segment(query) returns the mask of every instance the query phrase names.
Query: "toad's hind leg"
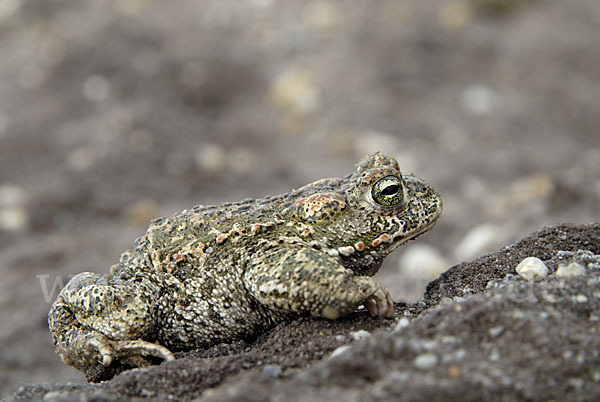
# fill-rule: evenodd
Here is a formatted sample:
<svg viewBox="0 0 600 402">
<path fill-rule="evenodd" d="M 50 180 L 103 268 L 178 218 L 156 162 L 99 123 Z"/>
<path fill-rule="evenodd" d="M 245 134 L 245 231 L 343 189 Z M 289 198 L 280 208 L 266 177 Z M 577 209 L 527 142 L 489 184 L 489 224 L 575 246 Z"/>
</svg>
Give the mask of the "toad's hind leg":
<svg viewBox="0 0 600 402">
<path fill-rule="evenodd" d="M 127 366 L 143 366 L 150 363 L 142 357 L 154 357 L 164 360 L 174 360 L 173 354 L 166 348 L 160 345 L 143 340 L 151 333 L 154 326 L 154 292 L 152 284 L 148 280 L 130 281 L 114 281 L 109 284 L 105 278 L 93 273 L 82 273 L 72 278 L 61 292 L 50 310 L 48 320 L 50 329 L 57 352 L 65 363 L 85 372 L 99 364 L 107 366 L 116 361 Z"/>
</svg>

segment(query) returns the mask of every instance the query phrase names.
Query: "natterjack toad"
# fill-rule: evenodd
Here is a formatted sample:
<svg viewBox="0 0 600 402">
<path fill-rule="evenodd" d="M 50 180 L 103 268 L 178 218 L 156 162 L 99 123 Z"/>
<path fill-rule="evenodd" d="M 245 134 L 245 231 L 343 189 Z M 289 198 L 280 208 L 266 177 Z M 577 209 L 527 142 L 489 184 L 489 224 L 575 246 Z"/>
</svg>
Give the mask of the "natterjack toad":
<svg viewBox="0 0 600 402">
<path fill-rule="evenodd" d="M 377 152 L 359 161 L 355 172 L 343 178 L 323 179 L 283 195 L 214 206 L 198 206 L 170 217 L 153 221 L 147 231 L 107 274 L 82 273 L 72 278 L 59 294 L 49 313 L 49 326 L 57 352 L 65 363 L 85 372 L 97 365 L 145 366 L 152 359 L 172 360 L 174 351 L 187 350 L 250 337 L 298 313 L 309 312 L 314 316 L 332 319 L 348 314 L 363 304 L 372 316 L 393 318 L 394 306 L 388 291 L 372 279 L 387 255 L 400 245 L 430 229 L 440 216 L 442 205 L 439 194 L 424 181 L 410 175 L 402 175 L 395 159 Z"/>
</svg>

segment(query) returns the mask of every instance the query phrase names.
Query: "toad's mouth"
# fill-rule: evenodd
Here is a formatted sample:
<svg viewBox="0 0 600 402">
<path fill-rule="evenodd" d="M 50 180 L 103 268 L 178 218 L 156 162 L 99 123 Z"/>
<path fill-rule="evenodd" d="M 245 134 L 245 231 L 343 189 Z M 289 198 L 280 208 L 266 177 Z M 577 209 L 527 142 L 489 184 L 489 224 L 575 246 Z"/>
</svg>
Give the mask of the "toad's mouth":
<svg viewBox="0 0 600 402">
<path fill-rule="evenodd" d="M 392 251 L 399 247 L 413 240 L 414 240 L 422 234 L 428 231 L 435 226 L 436 222 L 439 217 L 439 213 L 431 222 L 423 226 L 421 226 L 411 233 L 408 234 L 404 233 L 399 233 L 393 236 L 390 248 Z"/>
</svg>

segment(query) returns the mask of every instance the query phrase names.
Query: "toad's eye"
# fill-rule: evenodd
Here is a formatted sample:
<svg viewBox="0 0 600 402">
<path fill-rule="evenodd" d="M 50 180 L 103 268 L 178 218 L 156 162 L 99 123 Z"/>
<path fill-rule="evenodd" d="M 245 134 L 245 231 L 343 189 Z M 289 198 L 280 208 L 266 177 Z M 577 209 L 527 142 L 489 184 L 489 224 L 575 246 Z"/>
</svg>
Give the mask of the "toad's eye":
<svg viewBox="0 0 600 402">
<path fill-rule="evenodd" d="M 381 179 L 374 184 L 371 190 L 372 199 L 378 204 L 384 206 L 394 206 L 398 205 L 403 201 L 404 193 L 401 179 L 395 176 L 390 175 Z"/>
</svg>

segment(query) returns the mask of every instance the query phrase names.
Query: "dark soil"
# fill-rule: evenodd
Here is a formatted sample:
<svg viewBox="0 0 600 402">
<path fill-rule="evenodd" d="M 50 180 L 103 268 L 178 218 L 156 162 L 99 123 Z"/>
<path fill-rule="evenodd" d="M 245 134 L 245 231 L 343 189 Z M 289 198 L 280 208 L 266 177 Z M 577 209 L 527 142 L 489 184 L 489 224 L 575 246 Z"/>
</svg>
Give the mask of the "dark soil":
<svg viewBox="0 0 600 402">
<path fill-rule="evenodd" d="M 301 1 L 243 0 L 165 2 L 157 0 L 120 0 L 109 3 L 74 0 L 16 0 L 0 2 L 0 341 L 0 395 L 10 395 L 26 383 L 38 384 L 19 394 L 41 396 L 46 388 L 58 395 L 69 389 L 115 395 L 182 396 L 224 397 L 255 389 L 259 396 L 271 388 L 284 398 L 304 378 L 316 387 L 299 396 L 325 398 L 328 391 L 349 399 L 415 389 L 427 396 L 439 389 L 456 393 L 506 386 L 510 396 L 521 396 L 544 385 L 576 399 L 593 399 L 596 384 L 593 351 L 580 360 L 577 354 L 596 346 L 594 338 L 569 339 L 571 332 L 558 333 L 556 351 L 567 355 L 552 375 L 547 368 L 511 360 L 528 333 L 505 331 L 496 338 L 514 342 L 480 347 L 461 336 L 450 346 L 441 338 L 450 319 L 456 322 L 454 333 L 484 333 L 487 321 L 469 318 L 468 312 L 481 309 L 480 318 L 493 313 L 492 293 L 482 291 L 492 279 L 505 278 L 522 255 L 530 253 L 551 261 L 555 247 L 594 249 L 596 243 L 574 236 L 597 231 L 596 227 L 567 230 L 565 239 L 544 235 L 529 252 L 523 244 L 500 252 L 507 260 L 476 259 L 543 227 L 568 222 L 582 224 L 600 221 L 600 3 L 596 0 L 556 0 Z M 399 325 L 370 319 L 361 313 L 333 322 L 302 318 L 263 335 L 253 343 L 214 347 L 149 371 L 162 375 L 153 384 L 142 370 L 123 373 L 108 383 L 88 387 L 82 374 L 63 364 L 54 352 L 45 320 L 50 305 L 70 275 L 85 271 L 104 273 L 147 227 L 150 220 L 193 206 L 286 192 L 316 179 L 347 174 L 359 158 L 378 149 L 397 157 L 403 170 L 424 178 L 442 193 L 445 211 L 435 229 L 390 256 L 377 276 L 398 303 L 396 321 L 406 314 L 411 326 L 399 330 L 403 338 L 433 340 L 423 346 L 446 357 L 437 347 L 465 349 L 481 361 L 481 366 L 441 362 L 427 373 L 403 368 L 416 353 L 426 353 L 414 344 L 396 347 L 395 333 L 375 335 L 333 360 L 323 358 L 349 341 L 351 332 Z M 585 307 L 595 299 L 589 294 L 589 303 L 545 305 L 548 323 L 560 327 L 557 317 L 586 334 Z M 503 308 L 524 318 L 538 306 L 506 302 Z M 460 381 L 469 378 L 473 387 L 451 389 L 446 368 Z M 525 331 L 549 332 L 550 328 L 518 321 Z M 353 376 L 333 368 L 342 363 L 361 375 Z M 397 365 L 376 351 L 379 344 L 398 361 Z M 580 283 L 564 291 L 588 295 Z M 178 388 L 173 372 L 192 383 Z M 459 295 L 469 302 L 442 302 Z M 504 364 L 489 359 L 498 355 L 509 359 Z M 346 387 L 354 378 L 364 389 Z M 160 391 L 160 380 L 174 385 Z M 473 260 L 441 275 L 448 267 Z"/>
<path fill-rule="evenodd" d="M 529 283 L 513 275 L 514 267 L 525 257 L 536 256 L 546 262 L 553 273 L 558 263 L 557 251 L 576 252 L 583 249 L 600 255 L 600 224 L 589 226 L 561 226 L 543 230 L 495 253 L 472 262 L 455 266 L 429 285 L 424 299 L 411 305 L 397 304 L 395 321 L 371 319 L 365 311 L 334 321 L 304 317 L 278 326 L 250 344 L 239 342 L 229 345 L 220 345 L 207 350 L 179 354 L 177 360 L 149 368 L 126 371 L 109 381 L 94 385 L 31 385 L 20 390 L 12 399 L 19 400 L 45 396 L 47 400 L 74 401 L 87 397 L 108 400 L 131 398 L 191 400 L 200 396 L 209 401 L 238 400 L 391 400 L 506 400 L 525 399 L 592 400 L 600 397 L 600 338 L 597 334 L 600 299 L 600 256 L 596 254 L 586 276 L 564 280 L 553 275 L 539 283 Z M 435 362 L 424 366 L 416 360 L 423 355 L 434 356 Z M 334 357 L 328 357 L 336 348 L 348 344 L 353 346 Z M 366 339 L 351 342 L 360 330 L 375 334 L 361 333 Z"/>
</svg>

